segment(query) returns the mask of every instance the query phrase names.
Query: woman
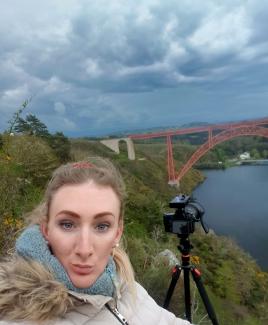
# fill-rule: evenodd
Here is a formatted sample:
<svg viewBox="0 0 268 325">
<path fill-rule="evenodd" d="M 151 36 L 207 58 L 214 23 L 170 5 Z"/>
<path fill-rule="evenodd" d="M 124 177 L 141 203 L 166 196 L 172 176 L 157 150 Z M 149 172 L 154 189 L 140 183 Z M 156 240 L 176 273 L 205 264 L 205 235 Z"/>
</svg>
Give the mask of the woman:
<svg viewBox="0 0 268 325">
<path fill-rule="evenodd" d="M 43 323 L 56 325 L 87 324 L 125 324 L 136 325 L 140 324 L 183 325 L 189 324 L 188 322 L 177 318 L 171 313 L 158 306 L 155 302 L 141 286 L 135 282 L 132 267 L 126 254 L 119 245 L 123 230 L 123 216 L 125 192 L 122 178 L 111 164 L 101 159 L 97 159 L 93 164 L 87 161 L 72 163 L 59 167 L 54 173 L 45 193 L 44 200 L 36 210 L 30 215 L 31 223 L 22 233 L 16 241 L 16 251 L 11 260 L 0 263 L 0 325 L 21 324 L 26 325 Z"/>
</svg>

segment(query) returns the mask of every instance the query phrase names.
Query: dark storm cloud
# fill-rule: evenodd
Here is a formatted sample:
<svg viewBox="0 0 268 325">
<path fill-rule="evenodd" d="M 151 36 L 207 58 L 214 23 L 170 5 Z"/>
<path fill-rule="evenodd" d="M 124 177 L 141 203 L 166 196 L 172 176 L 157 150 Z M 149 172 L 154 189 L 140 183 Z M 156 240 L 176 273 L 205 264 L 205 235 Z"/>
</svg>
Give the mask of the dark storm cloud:
<svg viewBox="0 0 268 325">
<path fill-rule="evenodd" d="M 166 125 L 200 119 L 206 121 L 226 119 L 243 119 L 243 113 L 236 107 L 247 107 L 244 113 L 246 117 L 262 116 L 268 95 L 264 85 L 267 81 L 268 45 L 266 38 L 268 5 L 257 1 L 227 0 L 223 2 L 215 0 L 208 0 L 200 2 L 188 0 L 174 1 L 147 0 L 143 1 L 74 1 L 70 0 L 60 1 L 49 0 L 43 3 L 32 0 L 11 0 L 0 4 L 2 16 L 0 23 L 0 112 L 2 116 L 0 123 L 0 130 L 4 128 L 7 121 L 18 106 L 27 98 L 33 97 L 29 109 L 38 115 L 53 130 L 60 129 L 70 134 L 81 133 L 105 133 L 105 130 L 134 128 L 145 125 Z M 251 95 L 246 104 L 242 101 L 246 92 Z M 254 101 L 259 109 L 254 111 L 250 108 Z"/>
</svg>

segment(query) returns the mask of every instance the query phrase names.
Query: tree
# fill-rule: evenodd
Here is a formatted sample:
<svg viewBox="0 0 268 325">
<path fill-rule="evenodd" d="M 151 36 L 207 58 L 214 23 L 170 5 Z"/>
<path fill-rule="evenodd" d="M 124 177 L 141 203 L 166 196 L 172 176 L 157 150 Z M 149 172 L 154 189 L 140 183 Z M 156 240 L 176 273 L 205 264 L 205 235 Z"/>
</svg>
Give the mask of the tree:
<svg viewBox="0 0 268 325">
<path fill-rule="evenodd" d="M 260 159 L 261 158 L 260 155 L 259 151 L 257 149 L 253 148 L 251 151 L 251 153 L 250 153 L 252 158 L 255 159 Z"/>
<path fill-rule="evenodd" d="M 33 135 L 46 138 L 50 136 L 46 125 L 42 122 L 33 114 L 28 114 L 25 119 L 25 121 L 23 118 L 19 117 L 17 119 L 14 126 L 14 131 L 18 133 L 25 133 L 29 135 Z"/>
<path fill-rule="evenodd" d="M 265 160 L 266 159 L 268 158 L 268 150 L 264 149 L 262 152 L 262 156 Z"/>
<path fill-rule="evenodd" d="M 28 124 L 29 124 L 34 135 L 41 137 L 47 137 L 50 135 L 48 131 L 47 126 L 38 119 L 35 115 L 31 114 L 30 114 L 26 116 L 26 120 Z"/>
<path fill-rule="evenodd" d="M 71 146 L 70 142 L 67 137 L 66 138 L 62 132 L 57 132 L 53 135 L 49 133 L 47 126 L 37 118 L 34 114 L 30 114 L 26 115 L 25 119 L 21 117 L 22 112 L 26 107 L 30 101 L 25 101 L 17 112 L 15 112 L 13 117 L 9 123 L 10 125 L 9 129 L 7 133 L 9 135 L 14 132 L 26 135 L 27 136 L 33 136 L 41 138 L 46 141 L 46 142 L 53 150 L 60 162 L 65 162 L 70 160 L 70 152 Z"/>
<path fill-rule="evenodd" d="M 13 133 L 15 127 L 18 122 L 18 121 L 21 117 L 20 116 L 22 113 L 26 108 L 31 100 L 31 97 L 29 100 L 25 100 L 22 104 L 20 108 L 14 113 L 12 119 L 8 121 L 9 127 L 7 131 L 8 135 L 9 134 Z"/>
<path fill-rule="evenodd" d="M 71 145 L 67 137 L 66 138 L 62 132 L 57 132 L 53 135 L 49 133 L 46 125 L 42 122 L 33 114 L 28 114 L 25 119 L 19 117 L 16 122 L 14 129 L 17 132 L 36 136 L 44 139 L 54 151 L 60 162 L 65 162 L 70 160 L 70 149 Z"/>
<path fill-rule="evenodd" d="M 221 148 L 215 148 L 215 150 L 216 156 L 218 161 L 224 162 L 226 159 L 226 157 L 223 149 Z"/>
<path fill-rule="evenodd" d="M 70 153 L 71 145 L 69 139 L 61 132 L 56 132 L 55 134 L 50 136 L 49 141 L 50 146 L 54 151 L 61 163 L 68 162 L 66 161 L 70 160 Z"/>
<path fill-rule="evenodd" d="M 17 133 L 31 134 L 31 128 L 29 124 L 24 119 L 20 117 L 18 117 L 15 125 L 14 126 L 14 131 Z"/>
<path fill-rule="evenodd" d="M 14 134 L 13 133 L 15 126 L 20 118 L 20 117 L 22 113 L 26 108 L 31 100 L 31 97 L 29 100 L 25 100 L 20 107 L 13 115 L 13 116 L 8 122 L 9 127 L 8 128 L 4 133 L 2 139 L 2 146 L 3 148 L 5 143 L 5 148 L 4 152 L 7 158 L 8 156 L 9 158 L 9 152 L 10 136 Z"/>
</svg>

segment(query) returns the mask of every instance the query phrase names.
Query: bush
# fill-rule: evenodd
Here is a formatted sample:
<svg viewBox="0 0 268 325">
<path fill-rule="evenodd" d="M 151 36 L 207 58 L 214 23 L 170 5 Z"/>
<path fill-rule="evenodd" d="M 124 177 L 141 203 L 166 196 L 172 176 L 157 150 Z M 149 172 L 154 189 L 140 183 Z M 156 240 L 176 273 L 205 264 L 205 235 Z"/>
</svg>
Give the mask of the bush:
<svg viewBox="0 0 268 325">
<path fill-rule="evenodd" d="M 53 135 L 50 135 L 49 139 L 48 137 L 48 142 L 50 146 L 53 150 L 55 154 L 61 163 L 64 163 L 70 160 L 71 157 L 70 152 L 71 145 L 69 140 L 67 137 L 66 138 L 62 132 L 57 132 Z"/>
<path fill-rule="evenodd" d="M 14 166 L 14 168 L 17 168 L 21 170 L 21 176 L 26 179 L 30 182 L 32 181 L 35 185 L 43 186 L 46 182 L 51 173 L 59 164 L 59 162 L 53 151 L 44 140 L 34 136 L 22 135 L 10 137 L 11 136 L 6 135 L 6 139 L 4 140 L 3 151 L 8 154 L 8 158 Z"/>
<path fill-rule="evenodd" d="M 58 162 L 52 150 L 45 141 L 33 136 L 15 136 L 11 137 L 6 134 L 3 138 L 3 149 L 0 155 L 0 246 L 0 255 L 5 255 L 13 243 L 17 233 L 24 225 L 23 215 L 30 210 L 40 201 L 44 185 L 50 176 L 52 171 L 58 166 Z"/>
</svg>

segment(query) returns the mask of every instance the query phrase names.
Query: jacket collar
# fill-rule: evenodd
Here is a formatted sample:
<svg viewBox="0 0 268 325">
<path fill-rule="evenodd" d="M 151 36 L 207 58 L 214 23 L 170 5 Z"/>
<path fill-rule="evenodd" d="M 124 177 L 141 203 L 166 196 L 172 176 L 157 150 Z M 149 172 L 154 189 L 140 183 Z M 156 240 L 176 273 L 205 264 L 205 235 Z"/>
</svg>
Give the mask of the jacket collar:
<svg viewBox="0 0 268 325">
<path fill-rule="evenodd" d="M 68 291 L 68 294 L 75 299 L 74 304 L 74 309 L 68 315 L 69 319 L 70 318 L 74 317 L 74 320 L 77 319 L 76 313 L 79 313 L 81 317 L 85 316 L 85 320 L 89 318 L 94 318 L 104 306 L 107 302 L 108 303 L 113 306 L 115 306 L 115 302 L 114 298 L 100 295 L 96 295 L 92 296 L 87 294 L 79 293 L 71 291 Z M 88 308 L 90 304 L 92 308 Z M 75 313 L 72 312 L 74 311 Z"/>
<path fill-rule="evenodd" d="M 87 303 L 85 304 L 90 304 L 95 308 L 99 310 L 102 309 L 105 304 L 113 301 L 115 304 L 115 299 L 111 297 L 100 295 L 90 295 L 82 293 L 78 293 L 73 291 L 68 291 L 68 294 L 76 299 L 81 302 L 81 305 Z M 79 306 L 79 302 L 77 305 Z"/>
</svg>

